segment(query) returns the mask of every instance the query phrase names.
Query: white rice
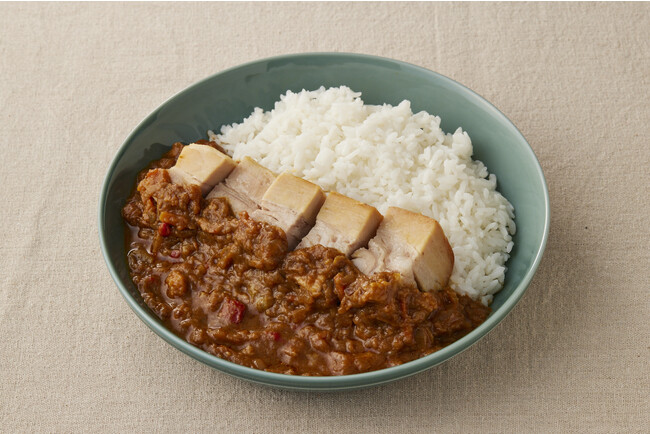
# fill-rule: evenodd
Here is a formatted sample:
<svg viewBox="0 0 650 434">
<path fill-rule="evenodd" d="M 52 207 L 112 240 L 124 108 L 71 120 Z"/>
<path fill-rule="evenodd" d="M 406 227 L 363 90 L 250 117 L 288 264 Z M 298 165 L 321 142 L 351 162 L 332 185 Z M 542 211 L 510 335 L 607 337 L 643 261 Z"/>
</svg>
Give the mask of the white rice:
<svg viewBox="0 0 650 434">
<path fill-rule="evenodd" d="M 364 105 L 360 93 L 344 87 L 294 93 L 289 91 L 277 102 L 273 110 L 266 112 L 258 108 L 240 124 L 222 127 L 220 135 L 209 131 L 210 138 L 218 140 L 235 160 L 248 155 L 275 172 L 287 171 L 320 185 L 323 189 L 338 192 L 374 206 L 382 213 L 390 206 L 397 206 L 427 215 L 439 221 L 454 251 L 455 261 L 451 282 L 452 289 L 488 304 L 502 287 L 515 228 L 513 207 L 496 189 L 497 180 L 480 161 L 471 160 L 473 149 L 469 136 L 459 128 L 454 134 L 445 134 L 440 128 L 440 118 L 425 112 L 412 113 L 409 100 L 394 106 Z"/>
</svg>

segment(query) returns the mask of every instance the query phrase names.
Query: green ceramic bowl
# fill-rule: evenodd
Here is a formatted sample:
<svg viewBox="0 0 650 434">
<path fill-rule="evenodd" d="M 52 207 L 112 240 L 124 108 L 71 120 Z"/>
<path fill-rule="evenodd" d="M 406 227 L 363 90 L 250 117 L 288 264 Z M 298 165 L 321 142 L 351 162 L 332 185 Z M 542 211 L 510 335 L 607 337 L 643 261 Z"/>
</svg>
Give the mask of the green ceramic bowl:
<svg viewBox="0 0 650 434">
<path fill-rule="evenodd" d="M 522 134 L 501 112 L 477 94 L 456 82 L 429 70 L 399 61 L 365 55 L 336 53 L 313 53 L 281 56 L 252 62 L 215 74 L 187 88 L 164 103 L 136 127 L 120 148 L 106 175 L 99 204 L 99 232 L 102 251 L 111 274 L 126 301 L 140 319 L 169 344 L 197 360 L 225 373 L 254 382 L 291 389 L 314 390 L 333 390 L 359 388 L 388 382 L 409 376 L 437 365 L 470 347 L 499 323 L 520 299 L 527 288 L 541 260 L 548 234 L 550 213 L 547 186 L 537 159 Z M 499 191 L 515 206 L 517 230 L 503 290 L 494 297 L 492 314 L 481 326 L 460 340 L 430 355 L 403 365 L 368 373 L 334 377 L 306 377 L 269 373 L 237 365 L 206 353 L 170 332 L 146 306 L 129 276 L 124 247 L 124 227 L 120 213 L 138 172 L 152 160 L 159 158 L 175 141 L 190 142 L 205 137 L 208 129 L 218 130 L 222 125 L 241 121 L 258 106 L 268 111 L 286 90 L 295 91 L 345 85 L 362 93 L 363 100 L 370 104 L 397 104 L 406 99 L 411 100 L 413 112 L 424 110 L 441 117 L 443 130 L 452 132 L 459 126 L 469 133 L 474 145 L 474 158 L 482 160 L 491 172 L 497 174 Z"/>
</svg>

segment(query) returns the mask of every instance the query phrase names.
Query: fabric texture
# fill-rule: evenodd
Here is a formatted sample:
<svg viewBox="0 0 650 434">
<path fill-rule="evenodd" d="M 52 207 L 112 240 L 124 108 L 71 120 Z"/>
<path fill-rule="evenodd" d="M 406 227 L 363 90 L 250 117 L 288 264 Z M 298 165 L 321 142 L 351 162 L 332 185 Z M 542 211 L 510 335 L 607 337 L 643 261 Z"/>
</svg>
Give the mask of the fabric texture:
<svg viewBox="0 0 650 434">
<path fill-rule="evenodd" d="M 650 398 L 649 190 L 650 5 L 646 3 L 459 4 L 437 3 L 339 3 L 27 4 L 0 3 L 0 147 L 3 157 L 0 169 L 1 227 L 0 247 L 0 432 L 523 432 L 649 432 Z M 544 259 L 524 298 L 500 325 L 473 347 L 442 365 L 402 381 L 361 391 L 320 394 L 276 390 L 234 379 L 190 359 L 158 338 L 133 314 L 116 289 L 100 253 L 97 230 L 98 199 L 103 178 L 119 146 L 138 123 L 168 97 L 210 74 L 245 62 L 274 55 L 313 51 L 349 51 L 390 57 L 432 69 L 472 88 L 506 114 L 530 142 L 547 177 L 552 207 L 551 231 Z"/>
</svg>

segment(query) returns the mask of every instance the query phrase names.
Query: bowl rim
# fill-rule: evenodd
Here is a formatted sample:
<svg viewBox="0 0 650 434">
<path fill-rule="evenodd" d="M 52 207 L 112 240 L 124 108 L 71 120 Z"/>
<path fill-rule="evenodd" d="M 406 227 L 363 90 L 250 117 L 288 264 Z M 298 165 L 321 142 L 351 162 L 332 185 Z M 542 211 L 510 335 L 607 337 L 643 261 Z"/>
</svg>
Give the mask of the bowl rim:
<svg viewBox="0 0 650 434">
<path fill-rule="evenodd" d="M 98 211 L 100 248 L 112 278 L 126 302 L 138 317 L 155 333 L 172 346 L 198 361 L 227 374 L 256 383 L 288 389 L 320 391 L 349 389 L 373 386 L 393 381 L 416 374 L 444 362 L 466 350 L 496 327 L 508 314 L 523 296 L 540 264 L 547 243 L 550 225 L 550 203 L 547 183 L 540 164 L 532 148 L 523 135 L 507 116 L 479 94 L 460 83 L 437 72 L 407 62 L 379 56 L 345 52 L 306 52 L 279 55 L 251 61 L 216 72 L 186 87 L 167 99 L 133 128 L 116 153 L 105 175 L 100 194 Z M 430 75 L 444 84 L 455 88 L 483 109 L 501 119 L 509 130 L 525 145 L 525 151 L 535 164 L 535 176 L 541 180 L 544 197 L 544 226 L 541 243 L 538 247 L 531 265 L 517 286 L 499 309 L 491 314 L 484 323 L 465 336 L 449 345 L 426 356 L 400 365 L 364 373 L 336 376 L 303 376 L 273 373 L 247 367 L 216 357 L 189 343 L 163 326 L 155 315 L 139 304 L 122 282 L 116 268 L 109 259 L 104 220 L 110 181 L 118 163 L 134 138 L 144 126 L 153 121 L 159 111 L 178 98 L 195 88 L 222 75 L 241 69 L 274 61 L 284 61 L 309 57 L 320 58 L 337 57 L 352 60 L 364 59 L 382 63 L 392 63 Z"/>
</svg>

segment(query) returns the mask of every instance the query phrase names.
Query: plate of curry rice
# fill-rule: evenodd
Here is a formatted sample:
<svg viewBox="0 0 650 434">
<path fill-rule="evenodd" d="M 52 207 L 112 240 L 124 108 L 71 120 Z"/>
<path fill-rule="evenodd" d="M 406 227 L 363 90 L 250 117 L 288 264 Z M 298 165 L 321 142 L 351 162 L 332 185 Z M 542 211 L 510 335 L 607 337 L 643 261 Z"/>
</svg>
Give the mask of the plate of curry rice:
<svg viewBox="0 0 650 434">
<path fill-rule="evenodd" d="M 390 382 L 429 369 L 470 347 L 499 323 L 523 295 L 537 269 L 546 244 L 550 220 L 548 190 L 539 163 L 524 137 L 502 113 L 471 90 L 430 70 L 391 59 L 344 53 L 314 53 L 282 56 L 251 62 L 210 76 L 173 96 L 137 126 L 120 148 L 106 175 L 99 206 L 100 245 L 110 272 L 124 298 L 137 316 L 165 341 L 195 359 L 225 373 L 257 383 L 299 390 L 335 390 L 359 388 Z"/>
</svg>

